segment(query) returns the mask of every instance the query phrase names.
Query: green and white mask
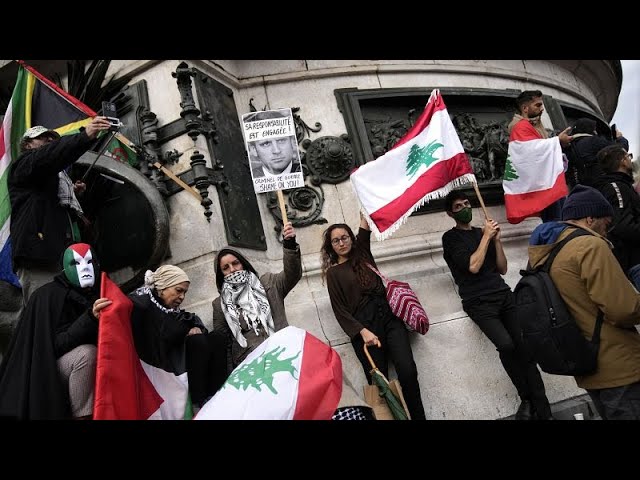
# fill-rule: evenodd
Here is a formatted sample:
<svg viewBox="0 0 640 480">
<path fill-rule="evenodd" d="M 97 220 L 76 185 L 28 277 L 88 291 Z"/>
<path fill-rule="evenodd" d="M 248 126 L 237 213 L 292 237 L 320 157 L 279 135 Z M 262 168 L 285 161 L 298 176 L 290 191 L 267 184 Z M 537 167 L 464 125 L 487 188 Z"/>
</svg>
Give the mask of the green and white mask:
<svg viewBox="0 0 640 480">
<path fill-rule="evenodd" d="M 68 281 L 72 284 L 81 288 L 86 288 L 93 287 L 99 274 L 99 267 L 94 259 L 93 252 L 89 244 L 83 243 L 77 243 L 68 247 L 64 252 L 63 261 L 64 273 Z"/>
</svg>

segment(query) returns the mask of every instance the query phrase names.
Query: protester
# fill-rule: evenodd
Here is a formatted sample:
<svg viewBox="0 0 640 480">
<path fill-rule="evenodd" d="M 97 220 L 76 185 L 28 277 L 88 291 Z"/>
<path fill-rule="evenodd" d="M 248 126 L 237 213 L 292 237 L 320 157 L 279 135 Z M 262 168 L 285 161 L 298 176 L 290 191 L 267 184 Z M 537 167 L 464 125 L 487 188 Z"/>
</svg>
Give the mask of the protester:
<svg viewBox="0 0 640 480">
<path fill-rule="evenodd" d="M 640 289 L 640 197 L 633 187 L 633 169 L 632 154 L 626 152 L 622 145 L 615 144 L 604 147 L 596 156 L 603 173 L 598 178 L 594 185 L 613 207 L 614 217 L 607 236 L 614 246 L 613 252 L 624 271 L 634 283 L 637 289 Z"/>
<path fill-rule="evenodd" d="M 626 419 L 640 420 L 640 335 L 634 326 L 640 324 L 640 295 L 629 282 L 611 250 L 612 245 L 606 238 L 608 227 L 614 215 L 614 210 L 600 192 L 588 186 L 577 185 L 567 198 L 562 210 L 562 222 L 554 222 L 540 225 L 532 233 L 529 244 L 529 262 L 534 268 L 543 264 L 556 244 L 579 228 L 591 234 L 571 239 L 560 251 L 551 266 L 550 276 L 585 338 L 591 340 L 599 310 L 604 314 L 604 321 L 601 328 L 597 370 L 593 374 L 575 377 L 578 387 L 587 390 L 603 420 Z"/>
<path fill-rule="evenodd" d="M 549 134 L 542 124 L 541 118 L 544 111 L 542 92 L 538 90 L 528 90 L 523 92 L 516 98 L 516 106 L 518 110 L 507 127 L 510 134 L 510 143 L 521 139 L 541 140 L 549 138 Z M 541 208 L 539 214 L 543 222 L 559 219 L 563 198 L 550 203 L 542 197 L 539 199 L 545 203 Z M 571 138 L 568 134 L 570 128 L 567 128 L 558 135 L 560 146 L 565 147 L 571 142 Z M 529 158 L 525 160 L 531 164 L 535 164 L 538 158 Z M 532 150 L 528 155 L 533 155 L 538 154 L 538 150 Z M 557 185 L 546 185 L 550 190 Z"/>
<path fill-rule="evenodd" d="M 74 185 L 65 170 L 79 159 L 92 145 L 99 132 L 109 129 L 109 121 L 104 117 L 95 117 L 81 133 L 62 137 L 56 132 L 39 125 L 25 131 L 20 144 L 21 155 L 9 165 L 8 186 L 11 205 L 11 221 L 10 225 L 13 269 L 19 277 L 23 295 L 23 305 L 27 303 L 30 295 L 40 286 L 50 281 L 58 271 L 59 258 L 66 247 L 72 243 L 80 241 L 78 223 L 83 213 L 76 196 L 76 190 L 84 190 L 84 184 Z"/>
<path fill-rule="evenodd" d="M 513 293 L 502 277 L 507 273 L 507 261 L 501 241 L 500 228 L 497 222 L 491 219 L 485 219 L 483 229 L 471 226 L 472 210 L 468 197 L 463 191 L 453 190 L 445 198 L 445 209 L 448 216 L 455 220 L 456 226 L 443 234 L 442 241 L 444 258 L 458 287 L 464 310 L 495 346 L 498 351 L 500 361 L 522 400 L 514 417 L 518 420 L 553 419 L 541 376 L 536 364 L 528 359 L 522 342 L 520 326 L 517 318 Z"/>
<path fill-rule="evenodd" d="M 372 359 L 384 376 L 388 377 L 388 360 L 394 363 L 411 418 L 415 420 L 426 419 L 421 397 L 417 370 L 412 352 L 405 323 L 393 314 L 387 301 L 385 289 L 379 277 L 367 265 L 377 268 L 370 249 L 370 240 L 371 232 L 366 220 L 362 218 L 357 238 L 347 224 L 334 224 L 325 230 L 321 250 L 322 276 L 327 279 L 327 288 L 334 313 L 339 324 L 351 340 L 355 352 L 362 365 L 367 381 L 371 384 L 371 366 L 364 353 L 364 345 L 379 347 L 369 349 Z"/>
<path fill-rule="evenodd" d="M 78 243 L 66 248 L 63 257 L 63 271 L 50 282 L 37 289 L 30 298 L 0 368 L 0 417 L 23 419 L 62 419 L 71 418 L 86 419 L 91 418 L 93 409 L 98 321 L 101 310 L 112 303 L 108 299 L 98 298 L 100 267 L 95 253 L 88 244 Z"/>
<path fill-rule="evenodd" d="M 131 320 L 134 341 L 139 358 L 146 364 L 178 376 L 187 371 L 188 387 L 193 406 L 197 409 L 221 387 L 227 377 L 226 353 L 227 349 L 226 340 L 223 336 L 215 332 L 208 332 L 200 318 L 195 314 L 184 310 L 180 307 L 190 286 L 190 281 L 184 270 L 172 265 L 164 265 L 153 271 L 147 271 L 145 275 L 145 284 L 129 295 L 134 305 Z M 169 402 L 173 399 L 164 399 Z"/>
<path fill-rule="evenodd" d="M 284 303 L 285 297 L 295 286 L 302 276 L 301 253 L 295 238 L 295 230 L 290 222 L 283 227 L 283 270 L 277 274 L 265 273 L 259 277 L 251 263 L 238 251 L 226 247 L 219 251 L 215 263 L 216 283 L 220 296 L 213 300 L 213 330 L 222 333 L 228 338 L 230 349 L 228 356 L 229 373 L 237 366 L 259 345 L 270 335 L 288 325 Z"/>
<path fill-rule="evenodd" d="M 596 127 L 596 121 L 590 118 L 585 117 L 577 120 L 571 130 L 572 140 L 571 144 L 565 150 L 569 161 L 568 168 L 566 175 L 568 185 L 572 188 L 577 184 L 581 184 L 596 187 L 596 183 L 603 172 L 599 164 L 597 157 L 598 152 L 604 148 L 611 145 L 617 145 L 624 150 L 628 150 L 629 146 L 628 141 L 623 135 L 620 130 L 616 130 L 616 138 L 612 140 L 598 134 Z"/>
</svg>

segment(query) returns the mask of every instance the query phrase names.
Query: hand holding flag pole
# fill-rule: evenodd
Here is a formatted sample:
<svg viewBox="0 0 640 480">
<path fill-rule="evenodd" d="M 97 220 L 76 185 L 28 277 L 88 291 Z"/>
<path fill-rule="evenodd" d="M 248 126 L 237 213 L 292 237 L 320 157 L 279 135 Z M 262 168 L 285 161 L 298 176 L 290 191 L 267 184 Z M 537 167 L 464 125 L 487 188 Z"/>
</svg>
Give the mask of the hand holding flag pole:
<svg viewBox="0 0 640 480">
<path fill-rule="evenodd" d="M 110 144 L 119 130 L 115 129 L 111 131 L 111 134 L 108 140 L 104 144 L 104 145 L 101 149 L 92 163 L 86 171 L 81 179 L 82 182 L 86 182 L 85 181 L 89 173 L 92 169 L 101 155 L 103 155 L 105 151 Z"/>
</svg>

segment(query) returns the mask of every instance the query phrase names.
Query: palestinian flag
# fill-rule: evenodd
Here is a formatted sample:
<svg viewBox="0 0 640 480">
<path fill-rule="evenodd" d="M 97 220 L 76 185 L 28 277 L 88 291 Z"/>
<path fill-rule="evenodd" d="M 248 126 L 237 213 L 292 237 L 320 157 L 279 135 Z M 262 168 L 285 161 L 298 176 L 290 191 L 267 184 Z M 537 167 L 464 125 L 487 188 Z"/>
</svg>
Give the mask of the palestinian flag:
<svg viewBox="0 0 640 480">
<path fill-rule="evenodd" d="M 261 420 L 329 420 L 336 409 L 342 393 L 342 370 L 341 359 L 335 350 L 304 330 L 293 326 L 289 326 L 271 335 L 251 353 L 231 374 L 221 389 L 203 406 L 194 419 L 199 420 L 228 419 Z"/>
<path fill-rule="evenodd" d="M 19 287 L 19 282 L 12 270 L 11 259 L 11 247 L 9 239 L 10 217 L 11 208 L 7 184 L 9 164 L 19 156 L 19 144 L 25 131 L 35 125 L 42 125 L 63 135 L 78 133 L 80 128 L 86 126 L 97 113 L 65 91 L 31 67 L 19 61 L 18 75 L 10 103 L 5 114 L 0 132 L 0 279 Z M 128 146 L 130 142 L 118 134 L 109 147 L 107 151 L 120 160 L 133 164 L 137 161 L 132 149 Z"/>
<path fill-rule="evenodd" d="M 176 371 L 175 365 L 153 365 L 143 362 L 139 357 L 154 358 L 147 352 L 137 353 L 136 343 L 143 348 L 154 348 L 162 344 L 148 335 L 135 341 L 131 325 L 132 301 L 102 272 L 101 283 L 101 297 L 110 299 L 113 303 L 102 311 L 100 315 L 94 409 L 94 420 L 192 419 L 192 408 L 188 393 L 187 370 Z M 143 331 L 144 336 L 150 332 Z"/>
<path fill-rule="evenodd" d="M 543 139 L 528 120 L 520 120 L 512 129 L 509 141 L 508 154 L 503 181 L 506 215 L 508 223 L 517 224 L 529 217 L 539 215 L 540 211 L 568 194 L 568 190 L 565 180 L 561 146 L 558 137 Z"/>
<path fill-rule="evenodd" d="M 361 209 L 376 237 L 380 240 L 390 237 L 414 211 L 430 200 L 443 197 L 453 188 L 476 181 L 470 163 L 452 123 L 444 102 L 438 90 L 434 88 L 422 114 L 407 134 L 396 143 L 392 149 L 382 156 L 360 167 L 351 174 L 351 182 L 356 195 L 361 203 Z"/>
</svg>

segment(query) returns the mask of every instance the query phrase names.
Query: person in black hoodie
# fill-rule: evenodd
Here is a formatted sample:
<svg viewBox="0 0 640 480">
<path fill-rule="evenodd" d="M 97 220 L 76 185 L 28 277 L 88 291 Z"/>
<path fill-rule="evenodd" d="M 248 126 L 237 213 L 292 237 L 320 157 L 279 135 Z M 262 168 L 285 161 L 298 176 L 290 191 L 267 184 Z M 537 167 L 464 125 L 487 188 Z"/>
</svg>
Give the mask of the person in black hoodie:
<svg viewBox="0 0 640 480">
<path fill-rule="evenodd" d="M 619 145 L 627 151 L 629 147 L 628 140 L 623 136 L 621 131 L 617 130 L 615 140 L 610 140 L 598 134 L 596 127 L 596 121 L 590 118 L 579 118 L 573 126 L 571 133 L 573 139 L 569 146 L 565 147 L 565 153 L 568 159 L 568 166 L 565 176 L 568 186 L 572 189 L 576 184 L 580 184 L 595 187 L 595 183 L 602 172 L 598 163 L 597 156 L 598 152 L 609 145 L 615 144 Z"/>
<path fill-rule="evenodd" d="M 98 319 L 101 310 L 112 303 L 108 299 L 98 298 L 100 272 L 96 256 L 88 244 L 78 243 L 66 248 L 63 257 L 63 272 L 56 275 L 53 280 L 36 290 L 29 300 L 0 368 L 0 418 L 12 418 L 21 420 L 91 418 L 93 407 L 96 360 L 96 347 L 98 336 Z"/>
<path fill-rule="evenodd" d="M 595 186 L 613 207 L 614 217 L 607 236 L 614 246 L 613 252 L 618 260 L 623 270 L 635 284 L 636 288 L 640 289 L 640 197 L 634 188 L 632 175 L 633 171 L 632 154 L 628 153 L 622 145 L 616 144 L 605 147 L 597 154 L 598 162 L 604 173 L 598 179 Z"/>
<path fill-rule="evenodd" d="M 50 281 L 58 271 L 58 261 L 66 247 L 80 240 L 77 228 L 72 227 L 83 211 L 76 197 L 77 190 L 83 186 L 73 184 L 65 170 L 75 162 L 91 147 L 99 132 L 109 129 L 111 123 L 104 117 L 95 117 L 81 133 L 62 137 L 55 131 L 42 126 L 35 126 L 25 131 L 20 144 L 21 154 L 9 165 L 8 185 L 11 207 L 11 221 L 10 225 L 13 269 L 18 276 L 23 291 L 23 306 L 27 303 L 30 295 L 40 286 Z"/>
<path fill-rule="evenodd" d="M 153 271 L 146 271 L 144 285 L 129 295 L 133 303 L 131 318 L 132 331 L 137 353 L 142 361 L 163 375 L 167 372 L 179 377 L 186 372 L 189 393 L 195 409 L 199 409 L 223 384 L 227 377 L 227 348 L 224 336 L 215 332 L 209 332 L 199 317 L 194 313 L 183 310 L 181 305 L 190 286 L 190 279 L 183 270 L 173 265 L 164 265 Z M 183 412 L 171 406 L 182 404 L 180 395 L 165 396 L 165 402 L 158 418 L 163 419 L 181 419 Z"/>
</svg>

